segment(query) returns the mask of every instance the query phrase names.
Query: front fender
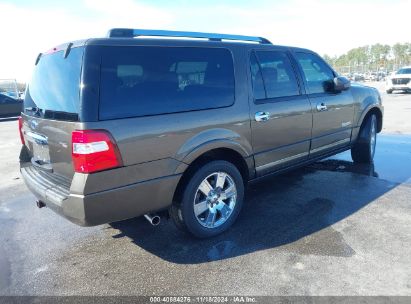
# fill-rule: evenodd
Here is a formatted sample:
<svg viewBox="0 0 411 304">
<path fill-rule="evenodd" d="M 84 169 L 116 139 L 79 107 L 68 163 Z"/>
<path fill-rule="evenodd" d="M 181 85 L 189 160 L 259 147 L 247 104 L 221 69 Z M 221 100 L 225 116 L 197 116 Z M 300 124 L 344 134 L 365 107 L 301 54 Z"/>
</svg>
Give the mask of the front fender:
<svg viewBox="0 0 411 304">
<path fill-rule="evenodd" d="M 353 132 L 353 138 L 357 137 L 360 127 L 364 121 L 367 114 L 371 111 L 378 111 L 381 116 L 381 121 L 379 121 L 379 132 L 382 126 L 383 109 L 381 97 L 377 90 L 373 88 L 362 85 L 354 85 L 352 88 L 352 92 L 354 100 L 355 108 L 354 123 L 355 121 Z"/>
<path fill-rule="evenodd" d="M 365 98 L 364 98 L 360 104 L 359 109 L 358 117 L 356 126 L 353 130 L 352 137 L 355 141 L 357 139 L 359 134 L 360 130 L 365 118 L 370 111 L 377 111 L 380 115 L 380 117 L 377 117 L 378 123 L 378 132 L 382 131 L 383 116 L 384 112 L 384 108 L 382 105 L 381 98 L 377 91 L 373 94 L 369 95 Z"/>
<path fill-rule="evenodd" d="M 383 113 L 384 111 L 383 106 L 378 104 L 373 103 L 371 104 L 370 104 L 365 108 L 363 110 L 360 116 L 360 117 L 359 121 L 358 126 L 361 126 L 366 116 L 371 110 L 376 109 L 381 113 L 381 117 L 383 117 Z M 377 130 L 380 131 L 382 130 Z"/>
</svg>

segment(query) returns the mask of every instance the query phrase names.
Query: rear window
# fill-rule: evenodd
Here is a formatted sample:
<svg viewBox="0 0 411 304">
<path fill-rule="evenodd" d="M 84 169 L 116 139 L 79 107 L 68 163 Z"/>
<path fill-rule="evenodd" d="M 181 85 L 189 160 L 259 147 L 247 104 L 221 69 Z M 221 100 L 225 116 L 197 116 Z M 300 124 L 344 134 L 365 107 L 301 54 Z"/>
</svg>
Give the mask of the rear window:
<svg viewBox="0 0 411 304">
<path fill-rule="evenodd" d="M 35 107 L 41 111 L 37 112 L 41 117 L 66 120 L 78 120 L 78 115 L 80 107 L 80 100 L 79 96 L 80 90 L 80 79 L 83 53 L 84 47 L 72 48 L 65 59 L 63 55 L 64 51 L 60 51 L 50 54 L 42 55 L 34 70 L 32 77 L 27 89 L 24 102 L 25 113 L 32 116 L 34 112 L 26 109 Z"/>
<path fill-rule="evenodd" d="M 229 50 L 220 48 L 146 47 L 104 47 L 102 58 L 100 92 L 100 102 L 99 115 L 100 119 L 111 119 L 162 114 L 224 107 L 232 105 L 234 101 L 234 72 L 232 56 Z"/>
</svg>

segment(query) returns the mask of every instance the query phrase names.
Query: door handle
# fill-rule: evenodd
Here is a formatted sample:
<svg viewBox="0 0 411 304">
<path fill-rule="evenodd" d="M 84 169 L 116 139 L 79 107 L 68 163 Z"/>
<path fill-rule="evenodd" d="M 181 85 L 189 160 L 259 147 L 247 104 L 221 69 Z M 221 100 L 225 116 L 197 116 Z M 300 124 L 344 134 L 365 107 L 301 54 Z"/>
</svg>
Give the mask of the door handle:
<svg viewBox="0 0 411 304">
<path fill-rule="evenodd" d="M 270 116 L 270 113 L 268 112 L 256 112 L 255 115 L 255 120 L 258 122 L 263 122 L 269 120 Z"/>
<path fill-rule="evenodd" d="M 317 104 L 317 110 L 320 111 L 325 111 L 327 110 L 327 106 L 326 105 L 323 101 L 322 103 Z"/>
</svg>

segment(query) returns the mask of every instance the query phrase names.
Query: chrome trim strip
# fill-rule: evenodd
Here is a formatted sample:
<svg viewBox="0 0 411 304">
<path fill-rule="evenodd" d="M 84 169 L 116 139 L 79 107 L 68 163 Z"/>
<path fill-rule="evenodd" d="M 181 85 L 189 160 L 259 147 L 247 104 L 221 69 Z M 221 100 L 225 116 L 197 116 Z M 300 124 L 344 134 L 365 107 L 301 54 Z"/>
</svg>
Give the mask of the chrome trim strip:
<svg viewBox="0 0 411 304">
<path fill-rule="evenodd" d="M 331 148 L 346 143 L 350 142 L 350 138 L 345 138 L 347 139 L 340 140 L 336 142 L 314 149 L 311 149 L 310 152 L 310 154 L 314 153 Z"/>
<path fill-rule="evenodd" d="M 48 138 L 45 136 L 29 131 L 24 133 L 31 138 L 37 143 L 39 144 L 46 145 L 48 144 Z"/>
<path fill-rule="evenodd" d="M 265 170 L 265 169 L 276 166 L 283 163 L 290 161 L 306 156 L 308 156 L 309 153 L 308 152 L 304 152 L 285 158 L 272 162 L 265 164 L 256 168 L 257 171 Z"/>
</svg>

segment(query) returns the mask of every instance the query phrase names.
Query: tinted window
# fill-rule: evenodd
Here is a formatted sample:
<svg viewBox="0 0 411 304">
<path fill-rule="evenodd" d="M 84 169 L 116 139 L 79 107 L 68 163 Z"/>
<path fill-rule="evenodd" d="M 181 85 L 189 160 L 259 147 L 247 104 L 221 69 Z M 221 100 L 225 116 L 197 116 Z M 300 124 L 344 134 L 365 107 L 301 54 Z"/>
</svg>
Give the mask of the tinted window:
<svg viewBox="0 0 411 304">
<path fill-rule="evenodd" d="M 170 113 L 223 107 L 232 105 L 234 101 L 234 71 L 231 53 L 227 49 L 166 47 L 106 47 L 103 51 L 101 73 L 100 104 L 100 119 L 109 119 Z"/>
<path fill-rule="evenodd" d="M 16 102 L 16 100 L 7 95 L 4 94 L 0 92 L 0 104 L 5 103 L 3 104 L 7 103 Z"/>
<path fill-rule="evenodd" d="M 411 68 L 405 68 L 398 70 L 399 71 L 395 74 L 411 74 Z"/>
<path fill-rule="evenodd" d="M 257 54 L 261 69 L 266 91 L 267 98 L 271 98 L 291 96 L 299 95 L 299 89 L 294 71 L 293 70 L 290 60 L 285 52 L 273 51 L 259 51 Z"/>
<path fill-rule="evenodd" d="M 334 74 L 332 70 L 328 66 L 321 58 L 313 54 L 298 52 L 296 55 L 298 61 L 303 71 L 306 82 L 310 93 L 322 93 L 326 92 L 330 90 L 333 82 Z"/>
<path fill-rule="evenodd" d="M 254 98 L 257 100 L 260 99 L 264 99 L 266 98 L 266 94 L 265 90 L 262 76 L 260 67 L 256 57 L 254 53 L 252 53 L 250 61 L 250 65 L 252 81 Z"/>
<path fill-rule="evenodd" d="M 63 51 L 61 51 L 42 56 L 35 68 L 25 96 L 24 107 L 39 107 L 44 115 L 46 111 L 53 111 L 73 113 L 78 113 L 80 107 L 79 103 L 80 79 L 83 51 L 83 47 L 79 47 L 72 49 L 66 58 L 63 57 Z M 29 111 L 27 114 L 31 114 Z"/>
</svg>

